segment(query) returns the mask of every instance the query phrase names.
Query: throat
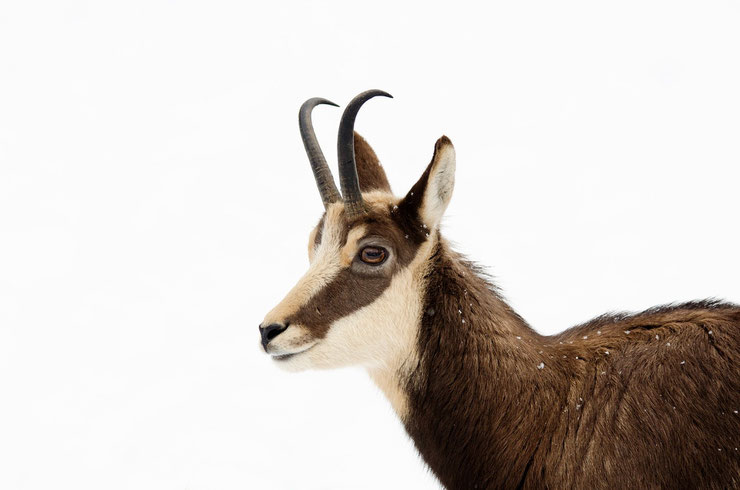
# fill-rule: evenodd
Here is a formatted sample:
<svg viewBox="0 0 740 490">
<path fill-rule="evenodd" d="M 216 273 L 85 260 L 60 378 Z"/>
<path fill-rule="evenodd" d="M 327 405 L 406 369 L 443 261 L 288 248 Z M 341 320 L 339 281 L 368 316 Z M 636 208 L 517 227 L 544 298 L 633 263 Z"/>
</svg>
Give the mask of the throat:
<svg viewBox="0 0 740 490">
<path fill-rule="evenodd" d="M 400 370 L 393 370 L 385 368 L 373 368 L 368 370 L 369 375 L 373 381 L 383 393 L 402 422 L 406 422 L 408 416 L 409 406 L 409 395 L 406 384 L 409 376 Z"/>
</svg>

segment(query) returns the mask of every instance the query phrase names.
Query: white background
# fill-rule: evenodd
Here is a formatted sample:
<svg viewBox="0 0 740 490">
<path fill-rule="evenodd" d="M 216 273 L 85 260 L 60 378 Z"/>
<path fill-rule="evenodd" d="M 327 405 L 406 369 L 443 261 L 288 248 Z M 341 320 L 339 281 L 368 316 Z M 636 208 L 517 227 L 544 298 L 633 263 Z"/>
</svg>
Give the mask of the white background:
<svg viewBox="0 0 740 490">
<path fill-rule="evenodd" d="M 258 349 L 257 324 L 307 268 L 306 239 L 323 209 L 297 131 L 297 109 L 304 99 L 319 95 L 343 104 L 363 89 L 382 88 L 396 99 L 373 99 L 362 110 L 356 128 L 373 143 L 398 194 L 405 193 L 428 163 L 436 138 L 447 133 L 458 148 L 457 187 L 444 224 L 444 234 L 492 272 L 514 307 L 541 333 L 553 333 L 609 310 L 637 310 L 665 302 L 714 297 L 740 302 L 740 242 L 738 182 L 740 175 L 740 8 L 736 2 L 486 2 L 486 7 L 452 2 L 168 2 L 147 0 L 123 2 L 3 2 L 0 8 L 0 489 L 356 489 L 436 487 L 385 399 L 361 370 L 285 374 Z M 320 106 L 313 119 L 329 160 L 333 163 L 338 109 Z"/>
</svg>

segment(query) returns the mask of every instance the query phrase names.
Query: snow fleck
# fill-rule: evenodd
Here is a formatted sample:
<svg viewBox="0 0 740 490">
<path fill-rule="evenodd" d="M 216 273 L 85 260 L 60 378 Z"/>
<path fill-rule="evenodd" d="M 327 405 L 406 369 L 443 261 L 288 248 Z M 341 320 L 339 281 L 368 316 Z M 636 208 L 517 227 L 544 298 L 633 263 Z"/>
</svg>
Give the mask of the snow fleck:
<svg viewBox="0 0 740 490">
<path fill-rule="evenodd" d="M 588 339 L 588 338 L 587 334 L 586 336 L 583 336 L 584 341 L 585 340 Z"/>
<path fill-rule="evenodd" d="M 602 370 L 601 375 L 605 375 L 606 373 L 607 372 L 603 371 Z"/>
<path fill-rule="evenodd" d="M 429 233 L 425 233 L 425 235 L 428 239 L 429 235 L 430 237 Z"/>
<path fill-rule="evenodd" d="M 573 341 L 570 341 L 567 343 L 572 344 L 573 344 Z"/>
<path fill-rule="evenodd" d="M 610 353 L 607 349 L 605 352 L 605 355 L 610 355 Z"/>
<path fill-rule="evenodd" d="M 672 406 L 673 410 L 676 410 L 676 408 L 674 405 L 673 408 Z"/>
<path fill-rule="evenodd" d="M 597 335 L 601 335 L 603 333 L 600 331 L 601 330 L 597 331 Z"/>
<path fill-rule="evenodd" d="M 545 365 L 544 366 L 544 362 L 542 362 L 536 367 L 540 370 L 544 369 Z"/>
<path fill-rule="evenodd" d="M 517 341 L 518 340 L 521 340 L 521 336 L 516 336 Z"/>
<path fill-rule="evenodd" d="M 460 321 L 464 324 L 466 323 L 464 318 Z"/>
<path fill-rule="evenodd" d="M 393 208 L 394 211 L 398 209 L 398 206 L 396 205 L 394 205 Z"/>
<path fill-rule="evenodd" d="M 575 407 L 578 411 L 581 407 L 581 404 L 576 404 L 576 407 Z"/>
<path fill-rule="evenodd" d="M 563 355 L 563 358 L 567 358 L 567 356 L 565 355 Z"/>
<path fill-rule="evenodd" d="M 561 341 L 559 341 L 559 344 L 563 344 L 563 342 Z"/>
<path fill-rule="evenodd" d="M 407 235 L 406 233 L 405 238 L 408 239 L 409 237 L 408 233 Z"/>
<path fill-rule="evenodd" d="M 671 346 L 671 344 L 672 343 L 668 342 L 667 341 L 666 346 Z"/>
<path fill-rule="evenodd" d="M 624 333 L 628 335 L 632 332 L 629 330 L 625 330 Z"/>
<path fill-rule="evenodd" d="M 426 229 L 427 227 L 427 225 L 426 224 L 422 224 L 422 228 Z"/>
<path fill-rule="evenodd" d="M 415 194 L 412 192 L 410 192 L 410 195 L 412 196 Z"/>
<path fill-rule="evenodd" d="M 708 333 L 708 335 L 713 335 L 713 331 L 711 330 L 709 330 Z"/>
<path fill-rule="evenodd" d="M 540 349 L 539 354 L 542 354 L 544 352 L 541 350 Z"/>
<path fill-rule="evenodd" d="M 733 413 L 738 414 L 738 410 L 734 410 Z"/>
<path fill-rule="evenodd" d="M 660 340 L 659 335 L 657 335 L 655 336 L 656 340 Z"/>
<path fill-rule="evenodd" d="M 578 360 L 581 358 L 579 356 L 575 356 L 575 359 Z"/>
<path fill-rule="evenodd" d="M 684 360 L 685 361 L 681 361 L 680 364 L 683 365 L 687 362 Z"/>
<path fill-rule="evenodd" d="M 463 314 L 462 313 L 461 309 L 458 309 L 459 314 Z"/>
</svg>

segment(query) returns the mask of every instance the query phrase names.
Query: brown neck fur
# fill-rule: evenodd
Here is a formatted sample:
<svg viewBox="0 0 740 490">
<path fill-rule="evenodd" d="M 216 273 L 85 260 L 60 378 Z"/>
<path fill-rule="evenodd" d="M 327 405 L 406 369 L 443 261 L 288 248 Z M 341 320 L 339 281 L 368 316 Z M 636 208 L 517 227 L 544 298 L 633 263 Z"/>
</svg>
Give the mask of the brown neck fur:
<svg viewBox="0 0 740 490">
<path fill-rule="evenodd" d="M 651 310 L 639 315 L 604 317 L 552 337 L 540 336 L 515 313 L 469 262 L 449 250 L 441 241 L 432 254 L 423 315 L 418 339 L 419 365 L 404 381 L 410 409 L 403 423 L 426 462 L 447 488 L 514 488 L 685 487 L 730 488 L 740 483 L 740 416 L 732 411 L 740 409 L 740 307 L 721 303 L 697 303 Z"/>
</svg>

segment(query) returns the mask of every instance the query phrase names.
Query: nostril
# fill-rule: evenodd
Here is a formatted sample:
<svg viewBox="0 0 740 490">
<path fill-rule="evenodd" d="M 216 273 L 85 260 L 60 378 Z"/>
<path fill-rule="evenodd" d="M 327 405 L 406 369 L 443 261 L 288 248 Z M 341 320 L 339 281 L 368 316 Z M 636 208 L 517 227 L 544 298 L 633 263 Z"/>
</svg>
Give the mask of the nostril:
<svg viewBox="0 0 740 490">
<path fill-rule="evenodd" d="M 264 327 L 260 326 L 260 330 L 262 339 L 262 345 L 266 348 L 267 344 L 281 333 L 287 329 L 287 325 L 284 325 L 279 323 L 275 323 Z"/>
<path fill-rule="evenodd" d="M 284 327 L 280 326 L 277 328 L 269 330 L 266 332 L 266 336 L 269 342 L 271 340 L 281 333 L 284 329 Z"/>
</svg>

